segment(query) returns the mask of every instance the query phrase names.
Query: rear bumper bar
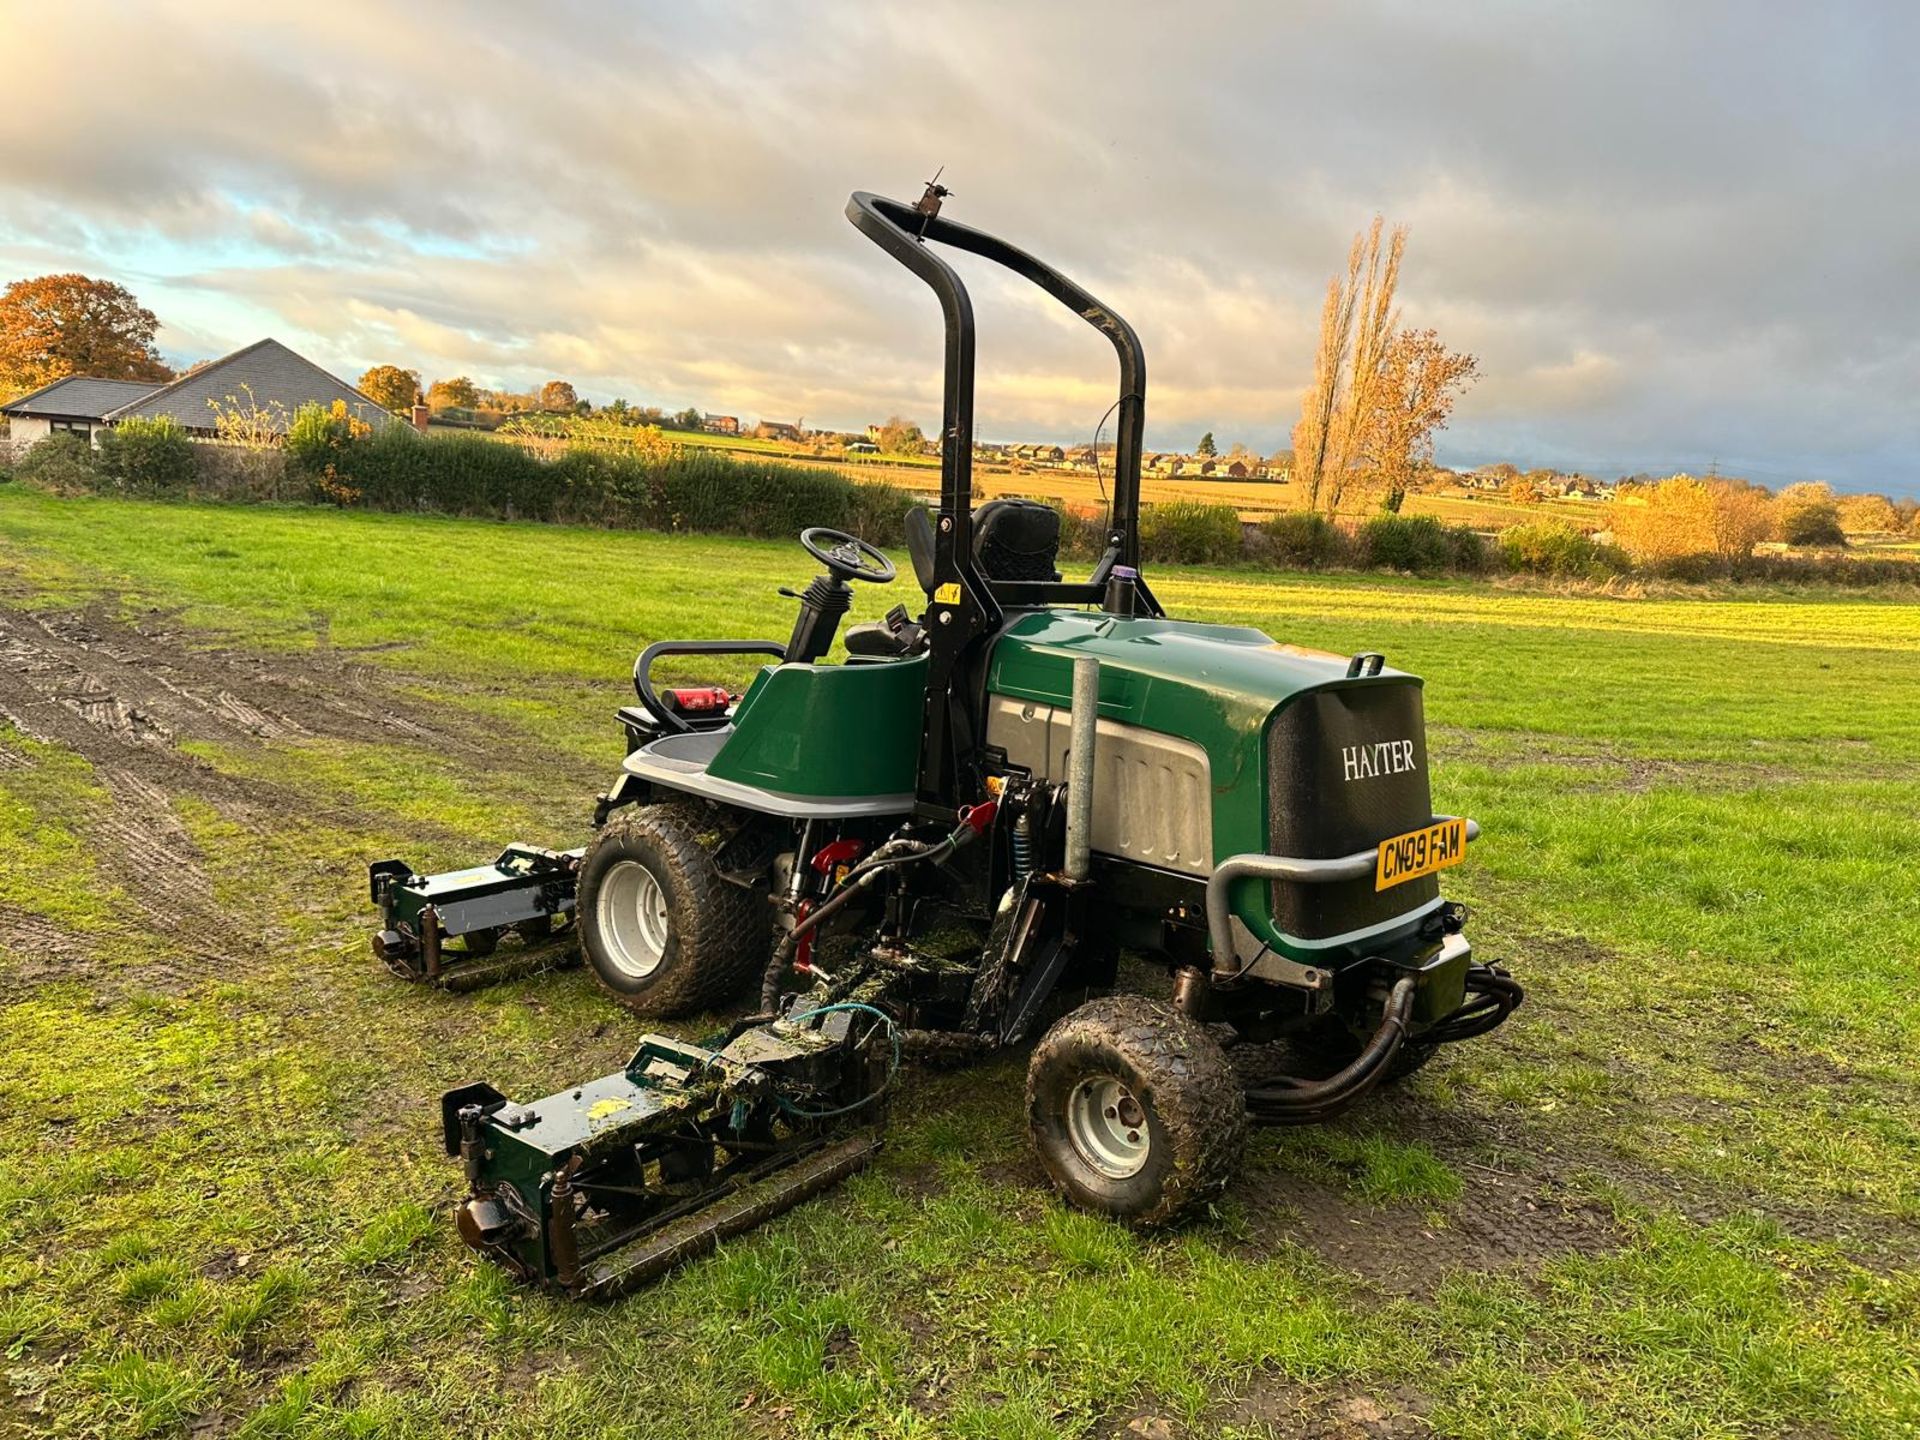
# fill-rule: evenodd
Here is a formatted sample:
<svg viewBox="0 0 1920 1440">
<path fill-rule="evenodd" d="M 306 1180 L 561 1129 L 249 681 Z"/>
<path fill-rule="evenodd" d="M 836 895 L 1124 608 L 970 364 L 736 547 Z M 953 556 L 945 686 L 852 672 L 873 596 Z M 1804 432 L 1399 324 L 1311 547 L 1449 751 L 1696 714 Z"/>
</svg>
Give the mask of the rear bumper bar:
<svg viewBox="0 0 1920 1440">
<path fill-rule="evenodd" d="M 1371 847 L 1342 857 L 1308 858 L 1247 853 L 1230 857 L 1216 866 L 1206 885 L 1206 904 L 1209 932 L 1215 956 L 1234 955 L 1230 894 L 1233 883 L 1245 878 L 1315 884 L 1339 882 L 1362 878 L 1375 872 L 1379 847 Z M 1469 844 L 1478 838 L 1482 830 L 1477 821 L 1468 818 L 1466 834 Z M 1437 815 L 1432 818 L 1436 824 L 1458 817 Z"/>
</svg>

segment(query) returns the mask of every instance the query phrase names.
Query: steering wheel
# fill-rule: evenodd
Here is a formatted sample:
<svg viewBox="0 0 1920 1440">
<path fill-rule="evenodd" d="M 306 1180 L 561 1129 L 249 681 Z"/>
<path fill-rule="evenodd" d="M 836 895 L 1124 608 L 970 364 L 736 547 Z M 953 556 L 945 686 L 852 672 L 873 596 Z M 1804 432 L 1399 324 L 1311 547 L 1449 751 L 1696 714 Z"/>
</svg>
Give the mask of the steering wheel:
<svg viewBox="0 0 1920 1440">
<path fill-rule="evenodd" d="M 882 552 L 864 540 L 826 527 L 809 527 L 799 536 L 802 547 L 837 579 L 862 581 L 881 584 L 891 582 L 896 576 L 895 566 Z"/>
</svg>

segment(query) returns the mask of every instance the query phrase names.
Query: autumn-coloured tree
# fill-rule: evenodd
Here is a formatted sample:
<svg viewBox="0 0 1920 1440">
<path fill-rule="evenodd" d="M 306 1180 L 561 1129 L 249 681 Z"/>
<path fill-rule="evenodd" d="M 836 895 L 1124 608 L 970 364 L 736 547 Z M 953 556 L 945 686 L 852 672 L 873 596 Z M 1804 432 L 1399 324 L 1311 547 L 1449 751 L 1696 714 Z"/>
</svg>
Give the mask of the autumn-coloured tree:
<svg viewBox="0 0 1920 1440">
<path fill-rule="evenodd" d="M 153 344 L 158 325 L 154 312 L 142 307 L 131 292 L 116 283 L 69 272 L 12 282 L 0 296 L 0 392 L 23 393 L 75 374 L 111 379 L 164 381 L 172 377 Z"/>
<path fill-rule="evenodd" d="M 1538 504 L 1543 498 L 1541 487 L 1538 482 L 1530 476 L 1517 474 L 1505 482 L 1505 496 L 1513 503 L 1524 505 Z"/>
<path fill-rule="evenodd" d="M 898 415 L 892 415 L 879 429 L 876 440 L 882 450 L 894 454 L 918 454 L 924 446 L 924 437 L 920 427 Z"/>
<path fill-rule="evenodd" d="M 480 396 L 479 389 L 469 377 L 459 376 L 448 379 L 434 381 L 428 391 L 428 403 L 435 408 L 456 408 L 470 409 L 478 407 Z"/>
<path fill-rule="evenodd" d="M 1713 506 L 1709 522 L 1713 553 L 1730 560 L 1744 559 L 1752 554 L 1755 545 L 1769 538 L 1773 531 L 1773 496 L 1765 488 L 1739 479 L 1721 478 L 1707 482 Z"/>
<path fill-rule="evenodd" d="M 1764 490 L 1739 480 L 1703 479 L 1681 474 L 1635 490 L 1628 496 L 1615 499 L 1612 515 L 1614 531 L 1621 545 L 1637 558 L 1656 561 L 1694 555 L 1711 555 L 1724 560 L 1743 560 L 1772 529 L 1771 498 Z"/>
<path fill-rule="evenodd" d="M 545 383 L 538 393 L 538 408 L 555 411 L 574 411 L 578 405 L 578 397 L 572 383 L 554 378 Z"/>
<path fill-rule="evenodd" d="M 1431 329 L 1402 331 L 1391 339 L 1382 359 L 1374 404 L 1367 425 L 1364 453 L 1383 486 L 1381 505 L 1386 510 L 1397 514 L 1417 474 L 1432 462 L 1434 433 L 1445 426 L 1458 395 L 1478 376 L 1476 357 L 1448 350 Z"/>
<path fill-rule="evenodd" d="M 1841 498 L 1837 503 L 1841 530 L 1848 535 L 1860 535 L 1898 533 L 1904 529 L 1894 505 L 1884 495 L 1866 494 Z"/>
<path fill-rule="evenodd" d="M 1294 432 L 1295 480 L 1306 508 L 1337 512 L 1358 453 L 1375 412 L 1383 362 L 1398 321 L 1392 302 L 1408 231 L 1395 226 L 1382 250 L 1384 220 L 1377 215 L 1368 230 L 1356 235 L 1350 250 L 1346 274 L 1331 279 L 1324 305 L 1313 381 L 1302 397 L 1302 417 Z"/>
<path fill-rule="evenodd" d="M 373 366 L 360 377 L 357 388 L 384 409 L 391 412 L 406 412 L 420 400 L 422 390 L 420 373 L 389 364 Z"/>
</svg>

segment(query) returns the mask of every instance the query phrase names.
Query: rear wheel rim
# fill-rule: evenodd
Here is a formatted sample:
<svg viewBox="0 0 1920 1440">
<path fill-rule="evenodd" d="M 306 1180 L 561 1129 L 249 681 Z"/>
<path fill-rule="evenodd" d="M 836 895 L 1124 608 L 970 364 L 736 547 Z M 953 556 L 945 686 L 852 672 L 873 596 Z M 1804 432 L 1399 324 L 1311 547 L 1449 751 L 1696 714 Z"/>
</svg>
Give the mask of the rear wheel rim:
<svg viewBox="0 0 1920 1440">
<path fill-rule="evenodd" d="M 630 980 L 645 980 L 661 966 L 670 934 L 666 892 L 650 869 L 638 861 L 620 860 L 611 867 L 601 885 L 596 904 L 596 918 L 606 956 L 616 972 Z"/>
<path fill-rule="evenodd" d="M 1091 1076 L 1080 1081 L 1069 1095 L 1066 1108 L 1066 1132 L 1080 1160 L 1108 1179 L 1125 1180 L 1137 1175 L 1145 1166 L 1152 1145 L 1144 1109 L 1125 1083 L 1111 1076 Z"/>
</svg>

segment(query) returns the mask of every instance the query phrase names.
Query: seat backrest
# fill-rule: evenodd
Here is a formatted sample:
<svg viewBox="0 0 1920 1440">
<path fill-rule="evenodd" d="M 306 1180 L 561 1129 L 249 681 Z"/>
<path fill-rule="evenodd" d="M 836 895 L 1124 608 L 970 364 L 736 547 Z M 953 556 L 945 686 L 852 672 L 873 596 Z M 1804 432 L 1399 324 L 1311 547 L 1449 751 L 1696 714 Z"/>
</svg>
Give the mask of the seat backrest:
<svg viewBox="0 0 1920 1440">
<path fill-rule="evenodd" d="M 1012 498 L 996 498 L 974 510 L 972 521 L 975 562 L 988 580 L 1058 582 L 1061 577 L 1056 567 L 1060 538 L 1060 515 L 1050 506 L 1040 501 Z"/>
<path fill-rule="evenodd" d="M 936 586 L 936 552 L 935 533 L 932 519 L 925 506 L 914 506 L 906 515 L 904 525 L 907 548 L 919 583 L 923 591 L 931 595 Z"/>
</svg>

